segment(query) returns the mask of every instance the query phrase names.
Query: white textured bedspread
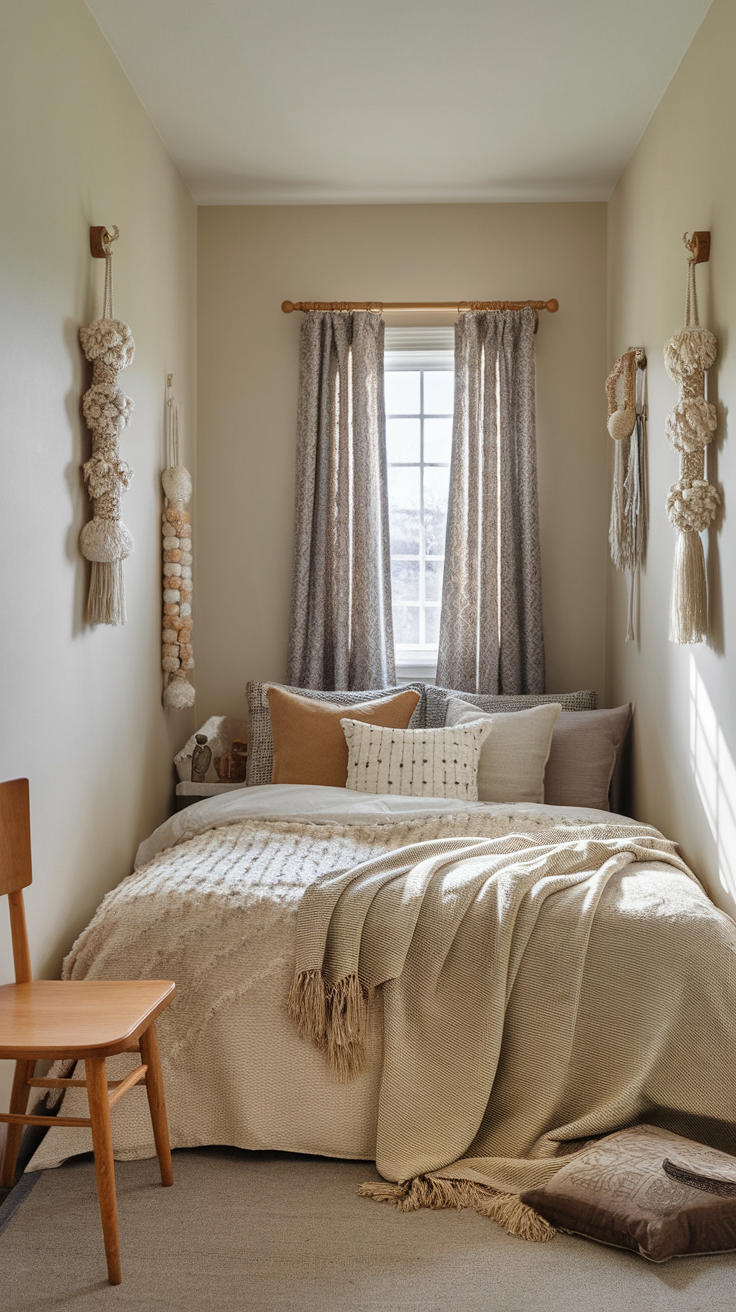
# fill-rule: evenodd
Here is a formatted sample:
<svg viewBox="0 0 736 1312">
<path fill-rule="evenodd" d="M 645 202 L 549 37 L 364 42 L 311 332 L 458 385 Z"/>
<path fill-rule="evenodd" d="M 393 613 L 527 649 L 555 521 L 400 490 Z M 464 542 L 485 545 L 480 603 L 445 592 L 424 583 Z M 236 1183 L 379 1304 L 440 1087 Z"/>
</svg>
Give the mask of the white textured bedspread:
<svg viewBox="0 0 736 1312">
<path fill-rule="evenodd" d="M 172 1147 L 218 1144 L 374 1159 L 383 1035 L 380 991 L 369 1008 L 365 1069 L 350 1085 L 338 1083 L 315 1046 L 299 1038 L 285 1008 L 294 972 L 297 910 L 305 888 L 317 880 L 406 845 L 440 837 L 495 837 L 563 826 L 610 822 L 609 813 L 530 805 L 504 806 L 356 794 L 343 790 L 269 785 L 209 799 L 173 817 L 139 848 L 136 871 L 108 895 L 64 963 L 65 978 L 173 978 L 177 984 L 177 999 L 158 1021 Z M 657 987 L 657 916 L 681 919 L 684 933 L 703 934 L 703 943 L 734 944 L 733 924 L 713 907 L 694 879 L 669 867 L 652 863 L 637 866 L 615 912 L 636 927 L 645 913 L 651 928 L 651 981 Z M 122 1159 L 154 1155 L 144 1090 L 134 1089 L 112 1112 L 116 1156 Z M 86 1129 L 51 1129 L 28 1169 L 56 1165 L 70 1155 L 91 1150 L 91 1137 Z M 69 1090 L 64 1099 L 65 1115 L 84 1114 L 84 1091 Z M 138 1059 L 126 1055 L 108 1063 L 110 1078 L 120 1078 Z"/>
</svg>

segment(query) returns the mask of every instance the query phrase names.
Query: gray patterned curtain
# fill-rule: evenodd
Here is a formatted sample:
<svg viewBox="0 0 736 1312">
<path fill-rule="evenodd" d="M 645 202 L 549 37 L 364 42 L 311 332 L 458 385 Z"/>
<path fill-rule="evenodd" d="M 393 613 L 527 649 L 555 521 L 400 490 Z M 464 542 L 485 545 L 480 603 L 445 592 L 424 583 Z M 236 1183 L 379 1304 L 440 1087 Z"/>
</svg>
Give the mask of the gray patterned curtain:
<svg viewBox="0 0 736 1312">
<path fill-rule="evenodd" d="M 540 693 L 545 691 L 545 664 L 542 624 L 541 577 L 535 431 L 535 312 L 527 307 L 518 311 L 467 312 L 456 325 L 455 370 L 455 410 L 437 684 L 477 693 Z"/>
<path fill-rule="evenodd" d="M 391 595 L 383 373 L 384 323 L 374 313 L 308 312 L 301 323 L 300 373 L 297 443 L 295 547 L 287 679 L 291 685 L 316 689 L 374 689 L 395 683 Z"/>
</svg>

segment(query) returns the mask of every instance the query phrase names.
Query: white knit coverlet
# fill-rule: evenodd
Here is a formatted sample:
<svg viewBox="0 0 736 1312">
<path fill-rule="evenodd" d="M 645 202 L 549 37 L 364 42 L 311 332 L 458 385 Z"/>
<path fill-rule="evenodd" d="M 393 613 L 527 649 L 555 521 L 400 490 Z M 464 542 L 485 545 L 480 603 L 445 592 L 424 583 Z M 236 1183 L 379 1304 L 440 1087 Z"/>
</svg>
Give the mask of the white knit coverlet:
<svg viewBox="0 0 736 1312">
<path fill-rule="evenodd" d="M 358 1158 L 375 1158 L 382 1047 L 381 990 L 369 1007 L 365 1069 L 353 1083 L 339 1084 L 314 1046 L 298 1036 L 285 1007 L 294 972 L 297 910 L 305 888 L 319 879 L 405 845 L 439 837 L 494 837 L 558 825 L 562 841 L 567 825 L 580 825 L 580 813 L 569 818 L 528 806 L 461 811 L 414 820 L 343 824 L 246 819 L 212 827 L 160 853 L 109 893 L 63 963 L 65 979 L 170 978 L 177 982 L 176 1000 L 158 1021 L 172 1147 L 220 1144 Z M 655 864 L 637 866 L 619 910 L 622 917 L 646 918 L 650 929 L 652 986 L 657 987 L 658 923 L 679 921 L 683 937 L 700 932 L 702 953 L 726 949 L 724 994 L 733 997 L 734 932 L 730 920 L 714 908 L 693 878 Z M 113 1139 L 118 1160 L 152 1156 L 154 1149 L 144 1089 L 135 1089 L 112 1110 Z M 92 1149 L 88 1129 L 51 1129 L 28 1169 L 57 1165 L 68 1156 Z M 85 1114 L 85 1091 L 73 1089 L 64 1094 L 64 1115 Z M 108 1078 L 121 1078 L 138 1060 L 126 1055 L 108 1061 Z M 700 1008 L 700 983 L 693 980 L 693 1007 Z M 709 1023 L 710 1002 L 701 1007 L 702 1023 Z"/>
</svg>

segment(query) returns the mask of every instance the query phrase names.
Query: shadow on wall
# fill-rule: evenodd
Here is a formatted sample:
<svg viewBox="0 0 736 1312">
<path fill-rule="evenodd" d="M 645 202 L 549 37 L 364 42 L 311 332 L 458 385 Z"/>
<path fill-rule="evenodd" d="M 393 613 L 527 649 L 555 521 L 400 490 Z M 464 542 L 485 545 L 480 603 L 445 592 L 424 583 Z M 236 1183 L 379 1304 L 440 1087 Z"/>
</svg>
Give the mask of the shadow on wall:
<svg viewBox="0 0 736 1312">
<path fill-rule="evenodd" d="M 690 763 L 707 820 L 717 848 L 719 882 L 732 901 L 736 901 L 736 766 L 728 748 L 713 706 L 697 668 L 694 656 L 690 655 Z"/>
</svg>

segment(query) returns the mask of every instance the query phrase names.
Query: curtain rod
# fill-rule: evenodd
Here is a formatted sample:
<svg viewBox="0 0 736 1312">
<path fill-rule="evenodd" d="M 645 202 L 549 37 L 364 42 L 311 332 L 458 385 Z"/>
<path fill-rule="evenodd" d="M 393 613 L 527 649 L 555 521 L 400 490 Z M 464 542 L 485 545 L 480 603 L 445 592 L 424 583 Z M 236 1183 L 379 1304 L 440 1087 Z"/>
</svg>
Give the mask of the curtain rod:
<svg viewBox="0 0 736 1312">
<path fill-rule="evenodd" d="M 442 312 L 451 311 L 460 314 L 471 311 L 512 310 L 528 307 L 538 310 L 546 310 L 553 314 L 559 309 L 559 303 L 555 298 L 547 301 L 535 300 L 509 301 L 472 301 L 423 303 L 419 302 L 292 302 L 287 300 L 282 303 L 281 309 L 286 315 L 296 311 L 308 312 L 313 311 L 337 312 L 344 311 L 367 311 L 377 313 L 388 311 L 413 311 Z"/>
</svg>

